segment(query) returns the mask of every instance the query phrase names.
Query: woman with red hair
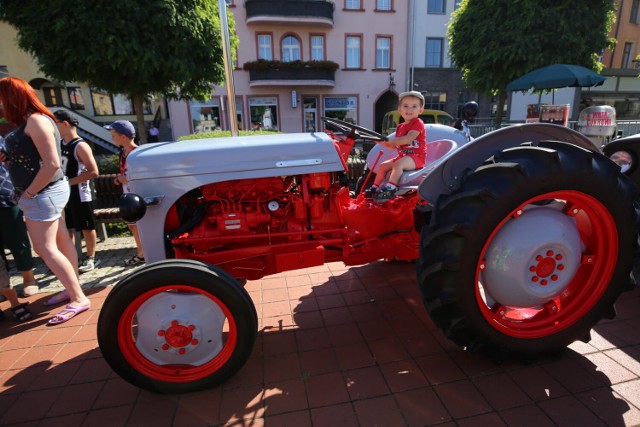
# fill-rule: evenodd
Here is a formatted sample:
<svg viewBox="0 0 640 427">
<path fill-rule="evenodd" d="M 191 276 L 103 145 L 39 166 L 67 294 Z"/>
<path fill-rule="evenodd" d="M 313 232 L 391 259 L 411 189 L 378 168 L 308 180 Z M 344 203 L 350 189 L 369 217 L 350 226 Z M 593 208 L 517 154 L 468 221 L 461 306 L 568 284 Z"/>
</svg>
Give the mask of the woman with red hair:
<svg viewBox="0 0 640 427">
<path fill-rule="evenodd" d="M 65 308 L 49 320 L 49 324 L 59 324 L 90 308 L 90 302 L 81 289 L 78 278 L 78 261 L 76 249 L 68 235 L 64 221 L 61 215 L 70 195 L 70 187 L 61 169 L 60 138 L 52 113 L 44 106 L 28 83 L 18 78 L 7 77 L 0 79 L 0 108 L 4 108 L 4 117 L 10 122 L 18 126 L 5 137 L 6 153 L 0 153 L 0 162 L 7 162 L 10 176 L 15 188 L 18 205 L 23 212 L 30 237 L 35 251 L 65 287 L 65 292 L 54 296 L 48 305 L 69 300 Z"/>
</svg>

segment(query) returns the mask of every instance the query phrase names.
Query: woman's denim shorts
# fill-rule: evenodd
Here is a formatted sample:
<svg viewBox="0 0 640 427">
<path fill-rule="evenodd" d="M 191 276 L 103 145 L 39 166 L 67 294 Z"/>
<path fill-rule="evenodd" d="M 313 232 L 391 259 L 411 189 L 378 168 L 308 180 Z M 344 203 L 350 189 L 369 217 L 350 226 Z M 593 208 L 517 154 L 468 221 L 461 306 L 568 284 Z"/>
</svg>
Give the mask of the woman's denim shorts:
<svg viewBox="0 0 640 427">
<path fill-rule="evenodd" d="M 53 221 L 60 218 L 64 209 L 68 202 L 70 195 L 70 188 L 67 177 L 53 184 L 49 187 L 37 194 L 35 198 L 20 198 L 18 202 L 18 207 L 22 210 L 25 217 L 33 221 Z"/>
</svg>

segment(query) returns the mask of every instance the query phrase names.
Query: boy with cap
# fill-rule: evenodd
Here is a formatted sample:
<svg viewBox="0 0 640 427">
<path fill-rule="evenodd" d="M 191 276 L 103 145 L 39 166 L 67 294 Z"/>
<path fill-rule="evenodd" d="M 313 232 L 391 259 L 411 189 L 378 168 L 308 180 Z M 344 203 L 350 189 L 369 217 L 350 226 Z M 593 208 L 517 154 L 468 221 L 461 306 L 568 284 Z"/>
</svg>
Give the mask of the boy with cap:
<svg viewBox="0 0 640 427">
<path fill-rule="evenodd" d="M 126 120 L 118 120 L 104 127 L 110 130 L 113 142 L 120 148 L 120 170 L 119 174 L 114 181 L 117 185 L 122 185 L 124 194 L 130 192 L 128 185 L 128 180 L 126 176 L 126 161 L 127 157 L 137 146 L 134 141 L 136 133 L 133 124 Z M 136 223 L 127 223 L 128 226 L 132 233 L 135 240 L 137 250 L 137 254 L 124 262 L 125 266 L 130 266 L 145 263 L 143 250 Z"/>
<path fill-rule="evenodd" d="M 398 183 L 403 171 L 419 169 L 424 166 L 426 158 L 426 133 L 424 123 L 418 116 L 424 111 L 424 97 L 420 92 L 414 91 L 400 93 L 398 110 L 405 121 L 397 126 L 395 137 L 391 137 L 380 143 L 389 148 L 395 148 L 399 154 L 394 158 L 383 162 L 379 166 L 374 183 L 371 188 L 371 193 L 375 195 L 376 200 L 383 201 L 393 198 L 398 189 Z M 385 187 L 380 188 L 379 186 L 385 178 L 388 171 L 392 171 Z"/>
<path fill-rule="evenodd" d="M 86 257 L 80 262 L 79 269 L 80 273 L 91 271 L 101 262 L 95 259 L 97 237 L 93 213 L 92 194 L 89 181 L 99 176 L 98 167 L 90 146 L 77 134 L 78 120 L 75 115 L 66 110 L 59 110 L 54 112 L 56 125 L 62 138 L 61 145 L 61 152 L 62 168 L 69 181 L 71 191 L 69 201 L 65 208 L 65 221 L 70 237 L 74 241 L 74 230 L 82 232 L 86 245 Z"/>
</svg>

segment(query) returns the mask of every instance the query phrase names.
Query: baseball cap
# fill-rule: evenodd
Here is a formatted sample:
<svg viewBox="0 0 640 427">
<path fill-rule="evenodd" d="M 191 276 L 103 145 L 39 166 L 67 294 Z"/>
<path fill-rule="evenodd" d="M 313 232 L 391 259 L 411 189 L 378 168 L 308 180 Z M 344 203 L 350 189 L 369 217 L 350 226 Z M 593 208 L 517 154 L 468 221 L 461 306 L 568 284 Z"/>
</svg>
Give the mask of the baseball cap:
<svg viewBox="0 0 640 427">
<path fill-rule="evenodd" d="M 402 101 L 403 98 L 408 96 L 412 96 L 417 98 L 421 100 L 422 104 L 424 105 L 425 100 L 423 95 L 420 92 L 416 91 L 408 91 L 399 94 L 399 101 Z"/>
<path fill-rule="evenodd" d="M 136 135 L 135 129 L 132 123 L 126 120 L 118 120 L 108 125 L 103 127 L 109 130 L 113 130 L 118 133 L 126 136 L 132 138 Z"/>
<path fill-rule="evenodd" d="M 53 113 L 53 114 L 55 118 L 59 121 L 65 121 L 74 126 L 77 127 L 79 124 L 78 118 L 73 114 L 70 112 L 66 110 L 58 110 Z"/>
</svg>

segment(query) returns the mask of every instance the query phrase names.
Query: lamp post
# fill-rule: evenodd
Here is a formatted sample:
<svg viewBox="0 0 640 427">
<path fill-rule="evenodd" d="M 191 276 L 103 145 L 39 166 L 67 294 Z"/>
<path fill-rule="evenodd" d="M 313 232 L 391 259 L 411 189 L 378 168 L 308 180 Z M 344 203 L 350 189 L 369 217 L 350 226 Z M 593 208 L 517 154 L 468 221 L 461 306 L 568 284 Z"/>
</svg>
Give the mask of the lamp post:
<svg viewBox="0 0 640 427">
<path fill-rule="evenodd" d="M 394 77 L 391 72 L 390 74 L 389 72 L 389 86 L 388 91 L 390 92 L 394 92 L 396 84 L 395 85 Z"/>
</svg>

